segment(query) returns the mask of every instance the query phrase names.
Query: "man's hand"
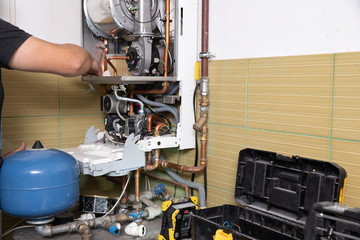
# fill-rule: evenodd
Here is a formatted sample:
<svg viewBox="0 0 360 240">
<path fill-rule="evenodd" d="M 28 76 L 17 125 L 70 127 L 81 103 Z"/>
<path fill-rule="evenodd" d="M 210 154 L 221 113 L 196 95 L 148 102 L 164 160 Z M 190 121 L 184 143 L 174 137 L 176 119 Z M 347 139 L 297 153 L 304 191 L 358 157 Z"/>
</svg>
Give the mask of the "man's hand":
<svg viewBox="0 0 360 240">
<path fill-rule="evenodd" d="M 4 159 L 8 156 L 15 153 L 20 151 L 25 150 L 26 146 L 26 144 L 27 143 L 23 142 L 22 143 L 19 147 L 14 150 L 7 153 L 3 155 L 2 156 L 3 160 Z"/>
</svg>

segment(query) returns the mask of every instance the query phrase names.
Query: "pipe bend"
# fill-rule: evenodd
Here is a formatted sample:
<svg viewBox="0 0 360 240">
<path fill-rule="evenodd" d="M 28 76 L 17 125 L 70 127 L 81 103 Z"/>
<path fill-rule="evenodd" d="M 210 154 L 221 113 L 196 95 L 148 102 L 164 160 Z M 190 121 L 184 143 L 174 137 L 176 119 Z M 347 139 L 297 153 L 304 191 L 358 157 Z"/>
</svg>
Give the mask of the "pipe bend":
<svg viewBox="0 0 360 240">
<path fill-rule="evenodd" d="M 136 99 L 124 97 L 119 96 L 118 93 L 119 89 L 115 87 L 113 87 L 114 94 L 116 99 L 120 101 L 120 100 L 129 102 L 138 103 L 140 106 L 139 114 L 144 114 L 144 103 L 141 101 Z"/>
</svg>

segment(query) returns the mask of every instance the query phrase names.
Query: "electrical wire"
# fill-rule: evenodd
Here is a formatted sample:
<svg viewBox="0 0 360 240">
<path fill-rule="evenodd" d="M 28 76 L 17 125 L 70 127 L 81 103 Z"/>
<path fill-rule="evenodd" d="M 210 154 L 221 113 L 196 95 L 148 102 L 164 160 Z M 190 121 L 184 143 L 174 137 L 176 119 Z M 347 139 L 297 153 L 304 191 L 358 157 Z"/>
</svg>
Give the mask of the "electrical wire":
<svg viewBox="0 0 360 240">
<path fill-rule="evenodd" d="M 105 129 L 104 132 L 106 139 L 107 139 L 111 142 L 117 144 L 122 144 L 122 142 L 115 141 L 109 134 Z"/>
<path fill-rule="evenodd" d="M 150 107 L 152 106 L 147 105 L 147 106 L 151 112 L 164 119 L 167 121 L 168 125 L 170 128 L 171 130 L 173 127 L 171 121 L 165 116 L 157 112 L 156 113 L 156 108 L 155 110 Z"/>
<path fill-rule="evenodd" d="M 129 183 L 129 181 L 131 177 L 131 171 L 128 175 L 128 178 L 124 188 L 119 197 L 117 201 L 114 205 L 106 214 L 101 217 L 101 218 L 105 217 L 111 213 L 116 207 L 120 201 L 124 194 L 126 190 Z"/>
<path fill-rule="evenodd" d="M 116 105 L 116 110 L 117 114 L 121 120 L 122 119 L 125 123 L 126 120 L 125 119 L 121 114 L 119 110 L 120 101 L 118 101 Z"/>
<path fill-rule="evenodd" d="M 25 226 L 21 226 L 13 228 L 12 228 L 0 236 L 3 238 L 7 235 L 16 230 L 27 228 L 33 228 L 36 226 L 32 225 L 23 225 Z"/>
<path fill-rule="evenodd" d="M 195 130 L 195 159 L 194 166 L 197 167 L 198 163 L 198 158 L 199 152 L 198 143 L 197 138 L 198 140 L 198 134 Z M 196 84 L 193 95 L 193 101 L 194 117 L 196 123 L 196 95 L 198 88 L 199 90 L 200 84 Z M 195 178 L 195 173 L 193 173 L 191 177 L 191 181 L 194 182 Z M 191 195 L 194 195 L 194 192 L 192 188 L 191 191 Z M 205 192 L 206 194 L 206 191 Z"/>
<path fill-rule="evenodd" d="M 160 60 L 158 61 L 163 64 L 164 68 L 164 73 L 163 73 L 164 75 L 166 71 L 167 73 L 167 67 L 164 61 Z"/>
</svg>

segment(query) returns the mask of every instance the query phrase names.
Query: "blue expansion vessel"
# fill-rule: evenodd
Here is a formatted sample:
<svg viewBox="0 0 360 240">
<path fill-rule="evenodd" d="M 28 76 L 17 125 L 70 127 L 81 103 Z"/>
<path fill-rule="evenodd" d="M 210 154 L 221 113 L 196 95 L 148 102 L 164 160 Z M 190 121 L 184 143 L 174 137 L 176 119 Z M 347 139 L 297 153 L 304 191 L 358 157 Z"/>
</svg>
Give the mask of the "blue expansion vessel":
<svg viewBox="0 0 360 240">
<path fill-rule="evenodd" d="M 57 149 L 45 149 L 39 141 L 34 144 L 33 149 L 21 151 L 11 155 L 4 159 L 0 172 L 0 197 L 1 209 L 7 214 L 22 218 L 26 218 L 33 223 L 43 223 L 49 220 L 55 215 L 64 211 L 74 206 L 77 201 L 79 196 L 80 178 L 78 166 L 76 160 L 70 155 Z"/>
</svg>

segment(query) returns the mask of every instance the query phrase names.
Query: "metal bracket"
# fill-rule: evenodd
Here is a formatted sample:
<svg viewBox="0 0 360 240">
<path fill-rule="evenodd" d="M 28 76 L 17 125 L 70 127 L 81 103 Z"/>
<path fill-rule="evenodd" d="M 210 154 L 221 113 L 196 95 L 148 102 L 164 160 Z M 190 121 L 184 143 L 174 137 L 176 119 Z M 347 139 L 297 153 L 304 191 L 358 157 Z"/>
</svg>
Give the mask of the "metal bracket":
<svg viewBox="0 0 360 240">
<path fill-rule="evenodd" d="M 200 52 L 199 54 L 199 58 L 202 59 L 209 59 L 215 57 L 215 55 L 214 55 L 209 52 Z"/>
</svg>

